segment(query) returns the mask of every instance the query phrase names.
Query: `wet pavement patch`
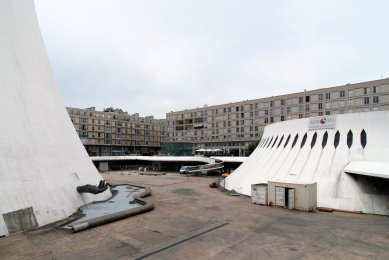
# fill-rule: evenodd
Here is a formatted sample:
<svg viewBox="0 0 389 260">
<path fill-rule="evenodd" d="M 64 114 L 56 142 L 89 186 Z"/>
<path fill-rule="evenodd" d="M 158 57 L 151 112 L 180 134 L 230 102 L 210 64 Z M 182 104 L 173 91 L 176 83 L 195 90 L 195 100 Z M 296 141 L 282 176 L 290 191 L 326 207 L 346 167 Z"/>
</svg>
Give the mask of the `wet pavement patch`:
<svg viewBox="0 0 389 260">
<path fill-rule="evenodd" d="M 79 208 L 79 212 L 74 214 L 80 216 L 63 226 L 62 228 L 71 232 L 75 232 L 114 221 L 120 219 L 144 212 L 153 209 L 153 205 L 140 200 L 139 197 L 144 197 L 151 194 L 150 190 L 143 187 L 131 185 L 118 185 L 111 188 L 111 191 L 114 195 L 109 199 L 105 201 L 91 203 Z"/>
<path fill-rule="evenodd" d="M 201 196 L 201 194 L 197 192 L 192 189 L 184 188 L 178 188 L 180 189 L 176 189 L 171 192 L 181 195 L 192 196 Z"/>
</svg>

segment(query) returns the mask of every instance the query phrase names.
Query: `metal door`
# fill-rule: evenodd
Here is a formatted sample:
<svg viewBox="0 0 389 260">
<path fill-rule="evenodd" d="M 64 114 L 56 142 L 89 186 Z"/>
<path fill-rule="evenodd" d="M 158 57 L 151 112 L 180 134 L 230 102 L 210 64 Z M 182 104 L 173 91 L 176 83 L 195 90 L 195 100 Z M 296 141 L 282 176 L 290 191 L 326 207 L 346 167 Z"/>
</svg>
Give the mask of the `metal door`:
<svg viewBox="0 0 389 260">
<path fill-rule="evenodd" d="M 267 186 L 259 186 L 257 191 L 258 193 L 258 204 L 265 205 L 267 205 Z"/>
<path fill-rule="evenodd" d="M 276 199 L 275 204 L 276 206 L 285 207 L 285 188 L 283 187 L 275 187 L 275 198 L 276 196 L 275 201 Z"/>
<path fill-rule="evenodd" d="M 288 189 L 288 204 L 289 209 L 295 209 L 295 189 Z"/>
</svg>

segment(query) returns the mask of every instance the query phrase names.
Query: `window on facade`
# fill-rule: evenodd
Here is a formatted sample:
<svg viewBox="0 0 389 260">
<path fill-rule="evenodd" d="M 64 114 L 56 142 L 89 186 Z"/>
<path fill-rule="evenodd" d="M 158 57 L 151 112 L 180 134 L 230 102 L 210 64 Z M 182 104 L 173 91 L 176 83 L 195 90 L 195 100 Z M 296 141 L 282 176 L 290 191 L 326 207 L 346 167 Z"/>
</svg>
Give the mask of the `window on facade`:
<svg viewBox="0 0 389 260">
<path fill-rule="evenodd" d="M 274 122 L 274 118 L 272 117 L 270 117 L 270 123 L 273 123 Z"/>
<path fill-rule="evenodd" d="M 335 135 L 334 142 L 334 146 L 336 149 L 339 144 L 340 138 L 340 134 L 338 130 Z"/>
<path fill-rule="evenodd" d="M 365 105 L 369 104 L 369 97 L 364 97 L 364 103 Z"/>
<path fill-rule="evenodd" d="M 322 116 L 323 114 L 323 112 L 318 112 L 318 116 Z"/>
<path fill-rule="evenodd" d="M 284 113 L 284 108 L 282 106 L 281 111 L 282 116 Z"/>
<path fill-rule="evenodd" d="M 322 148 L 324 148 L 326 146 L 328 139 L 328 132 L 326 131 L 323 136 L 322 144 Z"/>
<path fill-rule="evenodd" d="M 273 148 L 278 139 L 278 136 L 277 136 L 272 145 L 271 148 Z"/>
<path fill-rule="evenodd" d="M 284 148 L 287 146 L 291 136 L 290 133 L 285 143 Z"/>
<path fill-rule="evenodd" d="M 299 102 L 300 104 L 303 103 L 303 97 L 299 97 Z"/>
<path fill-rule="evenodd" d="M 269 137 L 267 137 L 263 146 L 263 147 L 267 147 L 266 146 L 269 140 Z"/>
<path fill-rule="evenodd" d="M 267 146 L 268 147 L 269 147 L 273 140 L 273 136 L 270 140 L 270 141 Z"/>
<path fill-rule="evenodd" d="M 291 105 L 291 99 L 287 99 L 287 105 Z"/>
<path fill-rule="evenodd" d="M 304 146 L 307 138 L 307 133 L 305 133 L 305 135 L 303 137 L 300 147 L 301 148 Z"/>
<path fill-rule="evenodd" d="M 370 88 L 369 87 L 365 87 L 364 89 L 364 93 L 365 95 L 370 93 Z"/>
<path fill-rule="evenodd" d="M 268 117 L 265 117 L 264 119 L 264 123 L 268 123 Z"/>
<path fill-rule="evenodd" d="M 349 149 L 352 145 L 353 139 L 353 134 L 351 130 L 350 129 L 347 135 L 347 145 Z"/>
<path fill-rule="evenodd" d="M 291 107 L 287 107 L 287 113 L 291 113 Z"/>
<path fill-rule="evenodd" d="M 281 106 L 285 105 L 285 100 L 283 99 L 281 99 Z"/>
<path fill-rule="evenodd" d="M 373 96 L 373 102 L 374 104 L 379 103 L 379 97 L 377 96 Z"/>
<path fill-rule="evenodd" d="M 284 135 L 282 135 L 282 136 L 279 143 L 278 143 L 277 147 L 278 149 L 281 144 L 284 138 Z"/>
<path fill-rule="evenodd" d="M 310 110 L 310 106 L 311 105 L 307 104 L 305 106 L 305 111 L 309 111 Z"/>
<path fill-rule="evenodd" d="M 325 113 L 326 115 L 330 115 L 332 113 L 330 111 L 326 111 Z"/>
<path fill-rule="evenodd" d="M 377 86 L 373 86 L 373 93 L 378 93 L 379 91 L 379 87 Z"/>
<path fill-rule="evenodd" d="M 365 148 L 365 147 L 367 143 L 367 135 L 364 129 L 361 131 L 360 137 L 360 141 L 363 148 Z"/>
<path fill-rule="evenodd" d="M 270 101 L 270 107 L 274 107 L 274 101 Z"/>
<path fill-rule="evenodd" d="M 284 121 L 285 120 L 284 116 L 281 116 L 281 121 Z"/>
<path fill-rule="evenodd" d="M 345 91 L 340 91 L 340 98 L 344 98 L 345 96 Z"/>
<path fill-rule="evenodd" d="M 327 101 L 329 99 L 331 99 L 331 93 L 327 93 L 325 94 L 326 96 Z"/>
<path fill-rule="evenodd" d="M 349 99 L 348 101 L 348 105 L 349 107 L 354 105 L 352 104 L 354 103 L 352 99 Z"/>
<path fill-rule="evenodd" d="M 239 128 L 236 128 L 236 132 L 239 132 Z"/>
<path fill-rule="evenodd" d="M 268 110 L 265 110 L 265 115 L 268 115 Z"/>
<path fill-rule="evenodd" d="M 292 149 L 296 144 L 298 139 L 298 135 L 297 133 L 292 144 Z"/>
<path fill-rule="evenodd" d="M 303 118 L 303 114 L 299 114 L 299 118 Z"/>
<path fill-rule="evenodd" d="M 301 105 L 299 105 L 299 112 L 302 112 L 303 110 L 303 106 Z"/>
<path fill-rule="evenodd" d="M 317 138 L 317 134 L 316 131 L 312 138 L 311 144 L 311 148 L 313 148 L 316 142 Z"/>
<path fill-rule="evenodd" d="M 318 94 L 318 99 L 319 101 L 323 100 L 323 94 Z"/>
<path fill-rule="evenodd" d="M 254 111 L 256 112 L 254 113 L 256 118 L 258 115 L 258 111 Z"/>
<path fill-rule="evenodd" d="M 305 96 L 305 102 L 310 102 L 310 96 Z"/>
<path fill-rule="evenodd" d="M 244 132 L 244 127 L 241 127 L 241 132 Z"/>
</svg>

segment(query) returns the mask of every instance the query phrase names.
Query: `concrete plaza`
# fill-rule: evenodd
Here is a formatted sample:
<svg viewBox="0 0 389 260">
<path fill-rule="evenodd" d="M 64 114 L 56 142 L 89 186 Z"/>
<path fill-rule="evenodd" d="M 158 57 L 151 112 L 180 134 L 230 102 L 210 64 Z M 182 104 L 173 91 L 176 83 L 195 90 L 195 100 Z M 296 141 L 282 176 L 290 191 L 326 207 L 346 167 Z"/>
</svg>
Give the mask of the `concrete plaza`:
<svg viewBox="0 0 389 260">
<path fill-rule="evenodd" d="M 216 179 L 212 177 L 188 177 L 177 174 L 169 174 L 156 176 L 140 175 L 136 172 L 113 172 L 104 174 L 104 178 L 112 184 L 129 183 L 150 186 L 153 194 L 148 200 L 152 200 L 156 206 L 153 211 L 71 235 L 60 229 L 53 227 L 21 234 L 0 238 L 0 259 L 166 259 L 294 259 L 298 258 L 321 259 L 389 259 L 389 217 L 383 216 L 343 213 L 328 213 L 322 212 L 308 213 L 251 204 L 250 198 L 245 196 L 229 196 L 225 193 L 207 186 Z"/>
</svg>

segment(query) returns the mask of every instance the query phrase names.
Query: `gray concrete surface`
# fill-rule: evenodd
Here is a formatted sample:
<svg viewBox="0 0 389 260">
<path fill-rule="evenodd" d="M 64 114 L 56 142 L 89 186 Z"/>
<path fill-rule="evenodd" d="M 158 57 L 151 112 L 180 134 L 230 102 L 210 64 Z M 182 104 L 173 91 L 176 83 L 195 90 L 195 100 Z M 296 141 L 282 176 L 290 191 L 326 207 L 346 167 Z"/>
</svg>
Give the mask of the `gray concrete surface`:
<svg viewBox="0 0 389 260">
<path fill-rule="evenodd" d="M 178 242 L 176 246 L 150 256 L 145 259 L 297 259 L 389 259 L 389 218 L 385 216 L 361 215 L 342 213 L 307 213 L 250 204 L 250 197 L 231 197 L 220 191 L 207 187 L 214 178 L 188 177 L 172 174 L 153 176 L 123 173 L 104 173 L 104 178 L 109 182 L 116 184 L 128 182 L 141 185 L 150 185 L 153 193 L 151 198 L 156 205 L 153 211 L 75 234 L 69 234 L 57 228 L 52 228 L 0 238 L 0 259 L 132 259 Z M 182 243 L 180 242 L 219 224 L 229 222 L 227 224 Z"/>
</svg>

